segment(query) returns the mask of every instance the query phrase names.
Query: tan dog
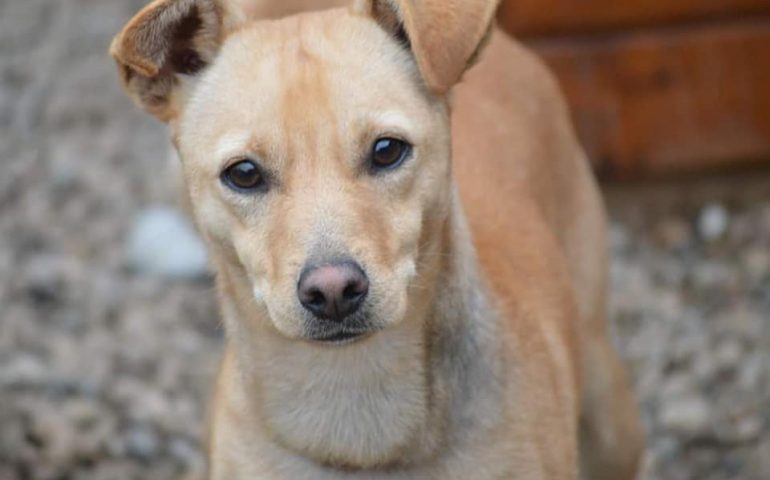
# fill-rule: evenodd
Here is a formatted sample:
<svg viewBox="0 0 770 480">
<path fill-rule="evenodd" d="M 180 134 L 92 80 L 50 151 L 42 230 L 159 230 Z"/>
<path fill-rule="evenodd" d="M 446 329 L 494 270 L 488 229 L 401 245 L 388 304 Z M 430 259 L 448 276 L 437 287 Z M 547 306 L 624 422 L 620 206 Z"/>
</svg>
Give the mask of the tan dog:
<svg viewBox="0 0 770 480">
<path fill-rule="evenodd" d="M 554 79 L 532 55 L 501 33 L 490 32 L 495 0 L 357 0 L 351 8 L 304 14 L 276 21 L 256 21 L 242 8 L 246 0 L 223 4 L 215 0 L 157 0 L 134 17 L 111 47 L 126 88 L 142 107 L 169 124 L 181 157 L 194 215 L 211 249 L 227 333 L 226 353 L 217 385 L 210 446 L 211 479 L 576 479 L 581 468 L 590 479 L 632 479 L 642 445 L 635 407 L 623 371 L 608 340 L 605 317 L 606 259 L 604 213 L 591 174 Z M 459 80 L 487 42 L 478 64 Z"/>
</svg>

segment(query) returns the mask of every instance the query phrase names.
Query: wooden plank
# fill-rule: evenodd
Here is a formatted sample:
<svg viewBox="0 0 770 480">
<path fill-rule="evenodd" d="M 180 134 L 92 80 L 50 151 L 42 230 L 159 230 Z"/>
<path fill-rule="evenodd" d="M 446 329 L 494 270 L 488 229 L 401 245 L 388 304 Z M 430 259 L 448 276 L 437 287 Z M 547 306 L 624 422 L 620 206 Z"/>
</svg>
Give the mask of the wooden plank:
<svg viewBox="0 0 770 480">
<path fill-rule="evenodd" d="M 740 16 L 748 16 L 764 13 L 770 13 L 770 0 L 504 0 L 500 9 L 499 19 L 505 28 L 517 35 L 525 36 L 603 31 L 635 27 L 657 25 Z"/>
<path fill-rule="evenodd" d="M 640 172 L 651 173 L 681 171 L 724 166 L 737 162 L 770 160 L 770 22 L 760 22 L 659 31 L 576 41 L 539 41 L 532 44 L 556 72 L 569 99 L 582 141 L 600 169 L 621 177 Z"/>
</svg>

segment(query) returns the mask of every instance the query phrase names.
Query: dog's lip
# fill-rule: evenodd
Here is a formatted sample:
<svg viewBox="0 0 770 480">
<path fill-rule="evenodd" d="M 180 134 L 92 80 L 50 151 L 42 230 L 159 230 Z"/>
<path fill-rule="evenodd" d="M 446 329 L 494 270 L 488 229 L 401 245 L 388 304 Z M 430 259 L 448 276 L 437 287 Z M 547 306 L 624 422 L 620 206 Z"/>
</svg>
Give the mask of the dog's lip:
<svg viewBox="0 0 770 480">
<path fill-rule="evenodd" d="M 314 335 L 311 339 L 316 342 L 335 345 L 342 345 L 352 343 L 361 339 L 371 333 L 371 331 L 353 331 L 342 330 L 330 334 Z"/>
</svg>

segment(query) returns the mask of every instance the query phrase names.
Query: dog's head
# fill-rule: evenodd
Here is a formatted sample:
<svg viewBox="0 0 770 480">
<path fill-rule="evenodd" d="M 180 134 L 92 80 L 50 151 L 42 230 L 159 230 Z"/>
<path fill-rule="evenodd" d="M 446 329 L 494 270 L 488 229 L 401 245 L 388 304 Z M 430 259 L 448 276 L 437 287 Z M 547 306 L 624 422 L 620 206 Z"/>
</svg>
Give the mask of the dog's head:
<svg viewBox="0 0 770 480">
<path fill-rule="evenodd" d="M 452 187 L 450 179 L 450 129 L 446 95 L 472 62 L 489 29 L 496 2 L 491 0 L 358 0 L 351 8 L 304 14 L 275 21 L 235 22 L 226 5 L 216 0 L 157 0 L 137 15 L 116 38 L 111 49 L 128 92 L 142 107 L 169 124 L 183 163 L 186 181 L 198 225 L 210 245 L 223 285 L 239 298 L 238 304 L 248 321 L 266 321 L 287 338 L 340 343 L 413 318 L 432 293 L 430 288 L 443 260 L 436 248 L 444 240 Z"/>
</svg>

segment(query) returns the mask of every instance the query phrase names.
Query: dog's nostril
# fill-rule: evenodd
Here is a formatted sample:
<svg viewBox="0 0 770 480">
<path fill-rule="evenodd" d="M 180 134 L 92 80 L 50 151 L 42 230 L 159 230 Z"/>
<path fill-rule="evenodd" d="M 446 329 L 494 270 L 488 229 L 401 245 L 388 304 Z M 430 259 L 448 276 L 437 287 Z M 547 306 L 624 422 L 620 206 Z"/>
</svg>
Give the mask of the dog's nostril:
<svg viewBox="0 0 770 480">
<path fill-rule="evenodd" d="M 352 283 L 347 286 L 346 287 L 343 292 L 343 297 L 347 299 L 355 299 L 361 296 L 367 290 L 361 285 L 363 284 L 356 282 L 358 283 Z"/>
<path fill-rule="evenodd" d="M 308 303 L 312 304 L 312 305 L 321 307 L 325 304 L 326 300 L 323 293 L 319 290 L 313 290 L 309 292 Z"/>
<path fill-rule="evenodd" d="M 298 298 L 303 307 L 312 313 L 315 317 L 327 320 L 340 321 L 358 310 L 368 292 L 368 280 L 362 269 L 355 262 L 342 262 L 306 270 L 302 275 L 298 284 L 297 291 Z"/>
</svg>

